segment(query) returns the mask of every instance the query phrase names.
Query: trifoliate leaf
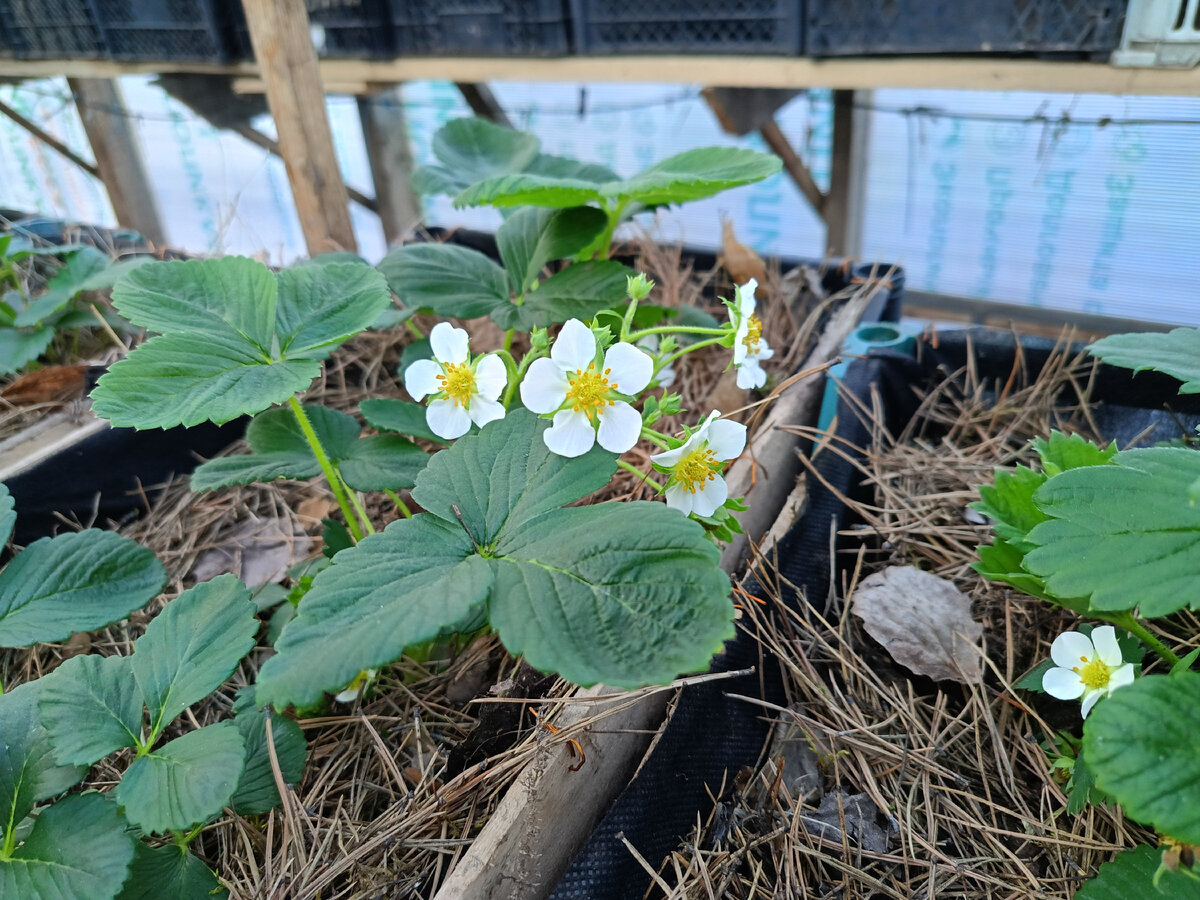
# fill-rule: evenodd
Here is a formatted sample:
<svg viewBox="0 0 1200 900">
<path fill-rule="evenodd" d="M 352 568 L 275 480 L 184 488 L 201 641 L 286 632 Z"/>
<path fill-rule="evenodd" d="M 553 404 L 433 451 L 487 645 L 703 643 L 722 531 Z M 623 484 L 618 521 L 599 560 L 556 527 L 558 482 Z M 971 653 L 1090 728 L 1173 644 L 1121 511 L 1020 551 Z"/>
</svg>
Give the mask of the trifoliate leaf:
<svg viewBox="0 0 1200 900">
<path fill-rule="evenodd" d="M 1089 345 L 1089 352 L 1110 365 L 1132 369 L 1136 372 L 1151 369 L 1163 372 L 1181 381 L 1180 393 L 1200 393 L 1200 331 L 1192 328 L 1178 328 L 1166 333 L 1134 333 L 1110 335 Z"/>
<path fill-rule="evenodd" d="M 266 812 L 279 804 L 280 799 L 268 748 L 265 712 L 254 705 L 253 691 L 248 689 L 235 705 L 236 716 L 234 721 L 245 742 L 244 768 L 230 805 L 239 815 L 254 815 Z M 271 718 L 271 738 L 284 782 L 293 785 L 299 781 L 303 773 L 307 747 L 303 732 L 297 723 L 281 714 L 273 714 Z"/>
<path fill-rule="evenodd" d="M 130 657 L 86 655 L 69 659 L 43 680 L 45 684 L 39 704 L 39 711 L 54 747 L 56 758 L 64 764 L 91 765 L 119 749 L 136 745 L 141 737 L 143 722 L 143 700 L 133 676 Z"/>
<path fill-rule="evenodd" d="M 1036 472 L 1024 466 L 1019 465 L 1012 469 L 995 469 L 993 486 L 984 485 L 979 488 L 981 500 L 970 506 L 992 519 L 994 532 L 1009 543 L 1017 552 L 1026 552 L 1033 547 L 1026 544 L 1025 538 L 1029 531 L 1048 517 L 1033 503 L 1033 494 L 1048 479 L 1045 474 Z"/>
<path fill-rule="evenodd" d="M 1124 610 L 1139 607 L 1142 616 L 1162 616 L 1187 606 L 1200 607 L 1200 599 L 1194 591 L 1196 572 L 1200 570 L 1200 509 L 1188 502 L 1187 488 L 1200 474 L 1200 452 L 1178 448 L 1151 448 L 1124 451 L 1113 457 L 1114 465 L 1102 465 L 1070 470 L 1047 481 L 1034 495 L 1035 504 L 1052 519 L 1033 528 L 1027 539 L 1037 547 L 1025 556 L 1024 567 L 1045 579 L 1047 590 L 1056 596 L 1088 598 L 1093 609 Z"/>
<path fill-rule="evenodd" d="M 52 325 L 30 330 L 0 327 L 0 375 L 12 374 L 19 371 L 29 363 L 41 356 L 47 350 L 55 335 L 55 329 Z"/>
<path fill-rule="evenodd" d="M 92 395 L 97 412 L 117 425 L 147 428 L 225 421 L 275 405 L 305 389 L 319 372 L 320 364 L 339 343 L 372 325 L 392 300 L 382 277 L 369 267 L 353 264 L 310 266 L 272 273 L 265 265 L 241 257 L 226 257 L 221 259 L 165 262 L 145 265 L 128 274 L 113 290 L 113 303 L 122 315 L 159 335 L 146 341 L 102 376 Z"/>
<path fill-rule="evenodd" d="M 87 793 L 67 797 L 42 811 L 37 817 L 30 832 L 9 857 L 0 859 L 0 897 L 45 900 L 97 900 L 114 897 L 128 876 L 135 842 L 114 802 L 99 793 Z"/>
<path fill-rule="evenodd" d="M 1185 672 L 1174 676 L 1144 676 L 1100 701 L 1085 721 L 1083 748 L 1099 787 L 1120 803 L 1128 816 L 1186 843 L 1200 844 L 1200 673 Z"/>
<path fill-rule="evenodd" d="M 359 405 L 360 412 L 369 425 L 377 430 L 394 432 L 421 438 L 437 443 L 445 443 L 444 439 L 433 433 L 429 428 L 427 422 L 426 408 L 422 404 L 396 399 L 387 398 L 365 400 Z"/>
<path fill-rule="evenodd" d="M 184 847 L 171 843 L 156 848 L 139 841 L 136 846 L 128 880 L 115 900 L 161 900 L 166 897 L 172 900 L 223 900 L 230 895 L 209 867 Z"/>
<path fill-rule="evenodd" d="M 239 780 L 244 763 L 244 741 L 234 722 L 228 721 L 204 727 L 186 734 L 134 760 L 115 790 L 115 797 L 124 809 L 128 820 L 148 834 L 183 830 L 216 816 L 229 801 Z"/>
<path fill-rule="evenodd" d="M 445 318 L 471 318 L 488 314 L 502 304 L 508 305 L 510 296 L 508 277 L 504 269 L 478 251 L 449 243 L 428 243 L 403 246 L 392 250 L 377 266 L 406 308 L 427 309 Z"/>
<path fill-rule="evenodd" d="M 490 316 L 500 328 L 526 331 L 575 318 L 586 321 L 599 312 L 622 302 L 625 295 L 626 278 L 633 273 L 628 267 L 613 261 L 599 261 L 574 264 L 550 277 L 525 296 L 523 305 L 508 303 L 493 310 Z"/>
<path fill-rule="evenodd" d="M 534 135 L 498 125 L 484 118 L 474 117 L 449 121 L 435 133 L 431 143 L 432 153 L 445 168 L 469 184 L 494 175 L 521 170 L 535 159 L 540 149 L 540 140 Z"/>
<path fill-rule="evenodd" d="M 157 735 L 188 706 L 204 698 L 222 684 L 245 654 L 253 647 L 258 624 L 249 590 L 233 575 L 223 575 L 186 590 L 166 606 L 137 641 L 132 659 L 133 672 L 149 711 L 152 734 Z"/>
<path fill-rule="evenodd" d="M 0 574 L 0 646 L 26 646 L 34 643 L 63 640 L 75 632 L 93 630 L 120 619 L 150 601 L 166 583 L 165 571 L 151 551 L 116 533 L 91 529 L 38 540 L 16 556 Z"/>
<path fill-rule="evenodd" d="M 513 292 L 521 297 L 536 283 L 543 268 L 551 261 L 570 258 L 592 242 L 604 230 L 608 219 L 600 209 L 583 206 L 567 209 L 555 210 L 530 207 L 518 210 L 503 223 L 496 233 L 497 246 L 510 279 Z"/>
<path fill-rule="evenodd" d="M 1096 465 L 1109 464 L 1118 450 L 1115 441 L 1104 447 L 1099 446 L 1076 434 L 1069 435 L 1053 430 L 1048 439 L 1038 438 L 1033 441 L 1033 447 L 1040 457 L 1046 477 L 1052 477 L 1070 469 Z"/>
<path fill-rule="evenodd" d="M 1074 900 L 1158 900 L 1200 900 L 1200 882 L 1183 874 L 1164 872 L 1155 885 L 1154 880 L 1160 867 L 1163 853 L 1160 848 L 1143 844 L 1130 850 L 1119 852 L 1112 860 L 1101 865 L 1095 877 L 1081 885 L 1074 896 Z"/>
</svg>

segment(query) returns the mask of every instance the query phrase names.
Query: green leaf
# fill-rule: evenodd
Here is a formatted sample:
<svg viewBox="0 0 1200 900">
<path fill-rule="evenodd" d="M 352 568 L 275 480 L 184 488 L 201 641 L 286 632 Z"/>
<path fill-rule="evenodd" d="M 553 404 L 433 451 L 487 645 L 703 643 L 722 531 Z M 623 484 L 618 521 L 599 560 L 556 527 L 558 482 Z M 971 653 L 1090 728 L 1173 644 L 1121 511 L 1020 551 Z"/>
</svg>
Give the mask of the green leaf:
<svg viewBox="0 0 1200 900">
<path fill-rule="evenodd" d="M 1045 693 L 1041 682 L 1046 672 L 1055 667 L 1053 660 L 1048 659 L 1042 661 L 1019 679 L 1013 684 L 1014 688 L 1032 691 L 1039 693 Z"/>
<path fill-rule="evenodd" d="M 462 183 L 470 184 L 495 175 L 522 170 L 537 157 L 541 141 L 534 135 L 498 125 L 483 118 L 473 117 L 449 121 L 436 132 L 432 140 L 433 155 Z"/>
<path fill-rule="evenodd" d="M 1112 335 L 1098 340 L 1089 346 L 1089 352 L 1110 365 L 1133 369 L 1135 373 L 1149 369 L 1163 372 L 1183 382 L 1179 393 L 1200 393 L 1200 332 L 1192 328 L 1178 328 L 1166 333 L 1136 333 Z"/>
<path fill-rule="evenodd" d="M 316 579 L 259 676 L 259 701 L 311 705 L 324 691 L 340 689 L 362 670 L 393 661 L 404 648 L 434 638 L 485 608 L 509 649 L 581 683 L 643 684 L 702 668 L 733 630 L 728 580 L 717 564 L 720 556 L 699 525 L 660 504 L 604 504 L 568 509 L 560 508 L 607 483 L 616 465 L 612 455 L 596 448 L 576 460 L 550 454 L 540 436 L 549 424 L 520 409 L 435 455 L 418 478 L 412 497 L 428 511 L 397 523 L 339 555 Z"/>
<path fill-rule="evenodd" d="M 40 813 L 22 844 L 6 859 L 0 859 L 0 897 L 46 900 L 101 900 L 115 896 L 128 876 L 135 844 L 115 803 L 97 792 L 68 796 Z"/>
<path fill-rule="evenodd" d="M 1016 551 L 1025 552 L 1032 548 L 1026 541 L 1027 532 L 1048 518 L 1033 501 L 1034 492 L 1047 480 L 1047 476 L 1020 465 L 1012 469 L 995 469 L 993 486 L 982 485 L 979 489 L 981 500 L 970 506 L 993 520 L 993 531 L 1011 544 Z"/>
<path fill-rule="evenodd" d="M 508 276 L 502 268 L 478 251 L 452 244 L 427 243 L 407 245 L 391 251 L 379 264 L 378 268 L 386 277 L 389 284 L 406 307 L 429 310 L 445 318 L 471 318 L 488 314 L 499 305 L 508 305 L 510 295 Z"/>
<path fill-rule="evenodd" d="M 413 487 L 416 478 L 428 463 L 431 456 L 410 441 L 395 435 L 385 434 L 363 437 L 356 441 L 349 456 L 337 460 L 343 479 L 353 489 L 363 491 L 375 491 L 392 490 Z"/>
<path fill-rule="evenodd" d="M 1067 785 L 1067 812 L 1072 815 L 1080 813 L 1089 805 L 1104 802 L 1109 798 L 1095 785 L 1095 776 L 1088 764 L 1086 756 L 1081 747 L 1074 760 L 1069 781 Z"/>
<path fill-rule="evenodd" d="M 187 707 L 205 697 L 221 685 L 242 658 L 253 646 L 258 624 L 249 590 L 233 575 L 222 575 L 184 591 L 159 613 L 136 644 L 132 659 L 133 672 L 150 714 L 152 734 L 156 736 Z"/>
<path fill-rule="evenodd" d="M 1099 610 L 1126 610 L 1138 605 L 1142 616 L 1162 616 L 1187 606 L 1200 607 L 1194 588 L 1196 572 L 1200 570 L 1200 509 L 1188 502 L 1187 488 L 1200 474 L 1200 453 L 1179 447 L 1126 450 L 1113 457 L 1114 464 L 1074 469 L 1050 479 L 1034 495 L 1035 502 L 1051 519 L 1032 529 L 1027 539 L 1037 547 L 1025 557 L 1024 567 L 1045 579 L 1047 589 L 1056 596 L 1089 598 L 1092 608 Z"/>
<path fill-rule="evenodd" d="M 1036 438 L 1033 442 L 1033 447 L 1039 455 L 1047 477 L 1052 477 L 1066 470 L 1090 466 L 1109 464 L 1118 451 L 1115 440 L 1105 447 L 1101 447 L 1076 434 L 1069 435 L 1052 430 L 1049 439 Z"/>
<path fill-rule="evenodd" d="M 92 630 L 106 625 L 143 606 L 159 592 L 166 580 L 165 571 L 151 551 L 118 534 L 91 529 L 37 540 L 15 557 L 0 575 L 0 646 L 27 646 L 34 643 L 64 640 L 75 632 Z"/>
<path fill-rule="evenodd" d="M 239 815 L 254 815 L 264 813 L 278 805 L 280 800 L 268 748 L 264 709 L 255 707 L 252 688 L 243 691 L 235 708 L 236 715 L 234 721 L 245 742 L 244 767 L 234 795 L 229 804 Z M 307 752 L 307 747 L 303 732 L 297 723 L 283 715 L 271 715 L 271 737 L 284 782 L 294 786 L 301 779 Z"/>
<path fill-rule="evenodd" d="M 576 179 L 600 184 L 620 180 L 619 176 L 610 169 L 602 165 L 582 162 L 573 158 L 539 153 L 524 169 L 526 173 L 553 177 Z"/>
<path fill-rule="evenodd" d="M 1170 671 L 1170 675 L 1177 675 L 1181 673 L 1189 671 L 1195 664 L 1197 659 L 1200 658 L 1200 647 L 1197 647 L 1181 658 L 1173 665 Z"/>
<path fill-rule="evenodd" d="M 55 757 L 49 735 L 43 726 L 38 711 L 38 704 L 44 685 L 41 680 L 19 685 L 0 695 L 0 781 L 0 845 L 9 829 L 16 827 L 36 803 L 62 793 L 80 781 L 86 772 L 86 767 L 60 765 Z"/>
<path fill-rule="evenodd" d="M 706 147 L 686 151 L 661 161 L 614 188 L 605 185 L 606 194 L 618 196 L 624 202 L 634 201 L 647 205 L 681 203 L 713 195 L 727 189 L 761 180 L 779 172 L 783 165 L 777 156 L 735 147 Z"/>
<path fill-rule="evenodd" d="M 1185 672 L 1174 676 L 1146 676 L 1116 691 L 1097 705 L 1084 724 L 1084 750 L 1099 787 L 1120 803 L 1128 816 L 1186 843 L 1200 844 L 1200 673 Z"/>
<path fill-rule="evenodd" d="M 288 269 L 275 275 L 262 264 L 236 256 L 221 259 L 147 264 L 128 274 L 112 291 L 117 310 L 134 323 L 161 334 L 146 341 L 102 376 L 92 396 L 97 412 L 117 425 L 144 428 L 197 424 L 205 420 L 219 423 L 281 403 L 307 387 L 320 371 L 320 361 L 346 339 L 369 327 L 392 301 L 381 275 L 368 267 L 349 263 Z"/>
<path fill-rule="evenodd" d="M 124 809 L 128 820 L 148 834 L 186 829 L 216 816 L 232 797 L 244 764 L 244 741 L 234 721 L 225 721 L 192 731 L 134 760 L 115 790 L 115 797 Z"/>
<path fill-rule="evenodd" d="M 109 256 L 93 247 L 88 246 L 80 249 L 67 257 L 62 267 L 47 281 L 45 293 L 34 301 L 17 316 L 15 324 L 24 327 L 41 325 L 49 318 L 64 308 L 74 296 L 87 287 L 88 282 L 109 267 L 112 262 Z"/>
<path fill-rule="evenodd" d="M 427 423 L 426 407 L 418 403 L 387 398 L 361 401 L 359 408 L 360 412 L 368 424 L 377 430 L 395 432 L 420 438 L 441 444 L 446 442 L 430 430 Z"/>
<path fill-rule="evenodd" d="M 493 310 L 491 316 L 500 328 L 528 331 L 535 327 L 543 327 L 572 318 L 589 319 L 597 313 L 621 302 L 625 295 L 627 276 L 634 274 L 628 267 L 614 261 L 574 263 L 552 276 L 526 295 L 523 305 L 506 304 Z"/>
<path fill-rule="evenodd" d="M 1156 900 L 1200 900 L 1200 882 L 1181 874 L 1165 872 L 1155 886 L 1154 879 L 1162 860 L 1162 849 L 1144 844 L 1117 854 L 1112 860 L 1101 865 L 1095 877 L 1081 885 L 1073 900 Z"/>
<path fill-rule="evenodd" d="M 15 502 L 5 484 L 0 483 L 0 550 L 7 544 L 11 536 L 16 521 Z"/>
<path fill-rule="evenodd" d="M 144 265 L 154 262 L 154 256 L 138 256 L 117 261 L 97 270 L 82 281 L 78 286 L 78 291 L 95 290 L 103 290 L 112 288 L 121 278 Z"/>
<path fill-rule="evenodd" d="M 39 705 L 39 712 L 53 744 L 56 758 L 64 764 L 91 765 L 121 748 L 136 746 L 141 736 L 143 721 L 143 700 L 133 676 L 130 657 L 86 655 L 68 659 L 46 679 Z"/>
<path fill-rule="evenodd" d="M 136 846 L 128 880 L 115 900 L 162 900 L 167 897 L 173 900 L 223 900 L 230 895 L 212 870 L 184 847 L 172 843 L 154 848 L 139 840 Z"/>
<path fill-rule="evenodd" d="M 582 206 L 594 203 L 603 203 L 607 198 L 602 188 L 609 187 L 576 177 L 559 177 L 531 174 L 511 174 L 486 179 L 473 184 L 456 195 L 453 202 L 456 208 L 485 205 L 500 207 L 509 207 L 525 205 L 564 208 Z M 618 186 L 623 182 L 613 182 Z"/>
<path fill-rule="evenodd" d="M 277 654 L 265 662 L 257 682 L 257 700 L 281 708 L 291 704 L 301 707 L 314 705 L 326 690 L 340 690 L 365 668 L 376 668 L 399 658 L 406 647 L 437 637 L 446 627 L 471 616 L 485 600 L 492 573 L 456 522 L 451 524 L 425 514 L 390 524 L 387 529 L 338 554 L 334 565 L 319 574 L 276 644 Z"/>
<path fill-rule="evenodd" d="M 702 527 L 660 503 L 633 502 L 554 510 L 507 532 L 498 543 L 492 564 L 496 574 L 489 607 L 492 622 L 509 652 L 524 655 L 529 664 L 583 685 L 600 682 L 625 688 L 669 681 L 681 672 L 703 671 L 723 641 L 733 636 L 728 577 L 719 568 L 719 549 L 704 537 Z"/>
<path fill-rule="evenodd" d="M 551 261 L 570 258 L 587 246 L 605 229 L 608 219 L 602 211 L 592 207 L 582 206 L 559 210 L 529 208 L 518 210 L 503 223 L 496 233 L 498 249 L 511 280 L 513 291 L 518 295 L 523 295 L 536 283 L 543 268 Z"/>
<path fill-rule="evenodd" d="M 0 327 L 0 375 L 15 373 L 44 353 L 51 343 L 55 334 L 55 329 L 49 326 L 33 330 L 19 330 L 14 328 Z"/>
</svg>

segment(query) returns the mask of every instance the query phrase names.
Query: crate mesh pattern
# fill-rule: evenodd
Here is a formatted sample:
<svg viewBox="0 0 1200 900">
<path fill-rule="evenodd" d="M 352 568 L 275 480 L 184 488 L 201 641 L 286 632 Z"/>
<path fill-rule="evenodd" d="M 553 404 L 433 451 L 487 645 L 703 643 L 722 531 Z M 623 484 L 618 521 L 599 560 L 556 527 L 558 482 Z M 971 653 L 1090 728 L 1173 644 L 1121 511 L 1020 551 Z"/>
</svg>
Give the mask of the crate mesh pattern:
<svg viewBox="0 0 1200 900">
<path fill-rule="evenodd" d="M 571 0 L 575 51 L 582 54 L 674 52 L 679 53 L 752 53 L 796 55 L 801 49 L 801 1 L 796 0 L 662 0 Z"/>
<path fill-rule="evenodd" d="M 0 16 L 9 53 L 18 58 L 96 58 L 104 55 L 104 41 L 91 4 L 86 0 L 0 0 Z"/>
</svg>

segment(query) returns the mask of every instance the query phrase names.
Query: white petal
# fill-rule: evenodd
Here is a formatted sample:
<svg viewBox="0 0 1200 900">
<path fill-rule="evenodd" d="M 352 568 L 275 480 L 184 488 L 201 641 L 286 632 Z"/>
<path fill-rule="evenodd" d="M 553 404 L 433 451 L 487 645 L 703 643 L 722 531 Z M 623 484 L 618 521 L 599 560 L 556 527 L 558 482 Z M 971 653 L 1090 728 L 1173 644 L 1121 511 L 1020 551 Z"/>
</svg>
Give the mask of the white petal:
<svg viewBox="0 0 1200 900">
<path fill-rule="evenodd" d="M 758 360 L 765 360 L 773 358 L 774 352 L 765 341 L 760 340 L 756 345 L 755 356 Z"/>
<path fill-rule="evenodd" d="M 1049 670 L 1043 675 L 1042 684 L 1043 690 L 1050 695 L 1063 700 L 1073 700 L 1079 698 L 1084 693 L 1085 687 L 1078 674 L 1066 668 L 1057 667 Z"/>
<path fill-rule="evenodd" d="M 595 430 L 585 413 L 571 410 L 563 410 L 554 415 L 552 427 L 543 432 L 543 439 L 546 446 L 555 454 L 569 458 L 581 456 L 593 447 L 595 440 Z"/>
<path fill-rule="evenodd" d="M 692 512 L 694 495 L 679 484 L 674 484 L 667 487 L 665 493 L 666 502 L 669 507 L 680 511 L 686 516 Z"/>
<path fill-rule="evenodd" d="M 1051 646 L 1051 657 L 1057 666 L 1072 669 L 1093 658 L 1094 648 L 1091 640 L 1079 632 L 1067 631 L 1056 637 Z"/>
<path fill-rule="evenodd" d="M 741 455 L 745 447 L 747 438 L 747 429 L 745 425 L 731 420 L 719 419 L 711 423 L 708 432 L 708 444 L 718 460 L 728 460 L 735 459 Z"/>
<path fill-rule="evenodd" d="M 549 413 L 558 409 L 565 399 L 569 384 L 561 368 L 549 358 L 540 358 L 530 365 L 520 385 L 520 392 L 523 404 L 533 412 L 541 414 Z"/>
<path fill-rule="evenodd" d="M 1101 697 L 1106 695 L 1106 691 L 1095 691 L 1084 697 L 1081 708 L 1081 715 L 1085 719 L 1091 710 Z"/>
<path fill-rule="evenodd" d="M 611 370 L 607 376 L 619 392 L 629 395 L 636 395 L 646 387 L 653 375 L 654 363 L 652 357 L 629 343 L 619 342 L 610 347 L 605 354 L 604 363 L 605 369 Z"/>
<path fill-rule="evenodd" d="M 486 398 L 479 394 L 471 398 L 470 405 L 468 412 L 471 421 L 481 427 L 490 422 L 504 418 L 506 411 L 503 405 L 497 401 Z"/>
<path fill-rule="evenodd" d="M 1115 689 L 1129 685 L 1135 680 L 1135 666 L 1131 663 L 1125 663 L 1118 668 L 1111 674 L 1108 688 L 1110 692 Z"/>
<path fill-rule="evenodd" d="M 737 289 L 737 305 L 742 314 L 747 317 L 753 313 L 756 308 L 756 296 L 757 280 L 752 278 Z"/>
<path fill-rule="evenodd" d="M 747 359 L 737 370 L 737 386 L 743 390 L 756 389 L 761 387 L 765 384 L 767 377 L 765 372 L 754 359 Z"/>
<path fill-rule="evenodd" d="M 502 360 L 494 354 L 489 354 L 480 359 L 475 369 L 476 392 L 489 400 L 496 400 L 507 386 L 508 372 Z"/>
<path fill-rule="evenodd" d="M 661 387 L 670 387 L 675 383 L 676 375 L 673 365 L 667 365 L 661 369 L 655 377 L 656 384 Z"/>
<path fill-rule="evenodd" d="M 733 348 L 733 362 L 735 366 L 739 366 L 746 360 L 748 353 L 748 349 L 745 339 L 749 332 L 749 324 L 748 319 L 743 319 L 738 325 L 734 339 Z"/>
<path fill-rule="evenodd" d="M 693 511 L 698 515 L 705 517 L 711 516 L 719 507 L 723 505 L 728 495 L 728 488 L 723 478 L 718 476 L 706 482 L 706 483 L 694 496 Z"/>
<path fill-rule="evenodd" d="M 565 370 L 585 369 L 594 362 L 597 348 L 595 337 L 587 326 L 577 319 L 570 319 L 563 326 L 551 349 L 551 359 Z"/>
<path fill-rule="evenodd" d="M 415 400 L 419 401 L 429 394 L 436 393 L 441 390 L 441 386 L 437 379 L 438 375 L 442 374 L 442 368 L 432 360 L 418 360 L 410 365 L 405 371 L 404 377 L 405 387 L 408 392 Z"/>
<path fill-rule="evenodd" d="M 427 410 L 427 423 L 430 429 L 439 437 L 450 440 L 460 437 L 468 432 L 471 422 L 470 417 L 466 409 L 449 399 L 431 401 Z"/>
<path fill-rule="evenodd" d="M 620 454 L 630 450 L 637 442 L 641 432 L 642 416 L 631 406 L 621 400 L 605 408 L 599 413 L 598 441 L 604 449 Z"/>
<path fill-rule="evenodd" d="M 1112 668 L 1119 667 L 1124 660 L 1117 641 L 1114 627 L 1110 625 L 1095 627 L 1090 635 L 1096 654 L 1100 660 Z"/>
<path fill-rule="evenodd" d="M 465 330 L 457 328 L 445 322 L 441 322 L 434 326 L 429 335 L 430 345 L 436 358 L 443 363 L 450 363 L 461 364 L 467 360 L 469 349 L 469 337 Z"/>
<path fill-rule="evenodd" d="M 650 457 L 652 462 L 664 468 L 669 468 L 677 464 L 688 451 L 687 442 L 679 447 L 661 452 Z"/>
</svg>

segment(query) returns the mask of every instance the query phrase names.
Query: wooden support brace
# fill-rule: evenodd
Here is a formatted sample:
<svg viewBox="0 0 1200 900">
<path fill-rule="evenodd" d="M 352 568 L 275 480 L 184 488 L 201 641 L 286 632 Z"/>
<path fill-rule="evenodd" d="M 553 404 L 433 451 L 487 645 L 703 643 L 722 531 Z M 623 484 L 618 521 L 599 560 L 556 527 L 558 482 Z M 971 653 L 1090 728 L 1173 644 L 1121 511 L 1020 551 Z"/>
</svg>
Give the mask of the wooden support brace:
<svg viewBox="0 0 1200 900">
<path fill-rule="evenodd" d="M 139 232 L 154 244 L 166 244 L 166 234 L 159 215 L 142 156 L 138 136 L 125 109 L 117 84 L 111 79 L 85 78 L 70 78 L 68 82 L 96 160 L 96 169 L 107 190 L 118 223 Z"/>
<path fill-rule="evenodd" d="M 505 112 L 486 83 L 462 82 L 455 82 L 456 86 L 471 109 L 479 116 L 490 120 L 495 123 L 509 128 L 513 127 Z"/>
<path fill-rule="evenodd" d="M 357 251 L 349 213 L 347 192 L 338 167 L 316 52 L 312 44 L 305 0 L 242 0 L 252 44 L 267 91 L 268 104 L 276 124 L 280 152 L 285 164 L 309 255 L 336 250 Z"/>
<path fill-rule="evenodd" d="M 422 219 L 422 204 L 411 182 L 414 162 L 405 116 L 398 87 L 380 94 L 358 98 L 357 102 L 377 200 L 377 209 L 388 245 L 400 243 Z"/>
<path fill-rule="evenodd" d="M 825 217 L 826 197 L 816 183 L 810 171 L 801 158 L 792 147 L 774 120 L 770 119 L 760 127 L 760 133 L 767 145 L 781 160 L 785 169 L 818 215 Z"/>
<path fill-rule="evenodd" d="M 100 178 L 100 172 L 98 167 L 79 156 L 72 149 L 6 104 L 0 102 L 0 113 L 12 120 L 19 126 L 92 176 Z"/>
</svg>

